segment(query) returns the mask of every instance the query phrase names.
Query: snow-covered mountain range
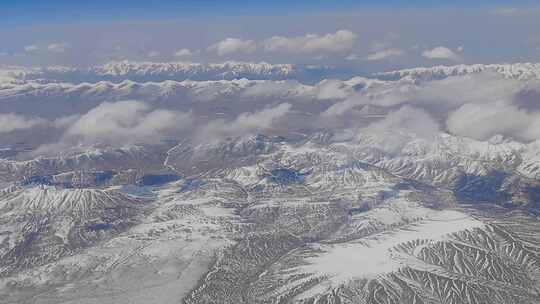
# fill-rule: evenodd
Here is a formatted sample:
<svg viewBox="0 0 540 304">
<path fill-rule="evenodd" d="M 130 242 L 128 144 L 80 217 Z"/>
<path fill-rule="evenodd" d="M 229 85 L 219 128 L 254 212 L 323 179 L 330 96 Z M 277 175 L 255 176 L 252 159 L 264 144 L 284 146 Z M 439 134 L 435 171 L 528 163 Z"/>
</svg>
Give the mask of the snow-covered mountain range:
<svg viewBox="0 0 540 304">
<path fill-rule="evenodd" d="M 540 299 L 540 157 L 538 64 L 509 64 L 422 68 L 377 74 L 373 77 L 303 81 L 296 66 L 236 63 L 209 65 L 170 63 L 161 64 L 120 62 L 89 69 L 4 67 L 0 77 L 0 303 L 370 303 L 383 304 L 539 303 Z"/>
<path fill-rule="evenodd" d="M 66 82 L 95 82 L 103 80 L 118 82 L 124 80 L 140 81 L 189 80 L 229 80 L 243 78 L 267 80 L 300 79 L 304 81 L 315 81 L 334 73 L 335 68 L 328 66 L 281 64 L 272 64 L 264 62 L 253 63 L 249 62 L 228 61 L 223 63 L 211 63 L 207 64 L 186 62 L 147 62 L 125 61 L 114 61 L 101 65 L 86 67 L 50 66 L 38 68 L 4 67 L 3 69 L 8 71 L 10 76 L 18 79 L 31 80 Z"/>
<path fill-rule="evenodd" d="M 464 64 L 452 66 L 438 66 L 426 68 L 416 68 L 393 71 L 389 72 L 377 73 L 376 76 L 385 79 L 393 79 L 407 77 L 407 76 L 416 79 L 423 79 L 427 80 L 432 79 L 440 79 L 452 76 L 460 76 L 468 74 L 484 72 L 493 72 L 501 74 L 505 77 L 518 79 L 521 80 L 536 80 L 540 79 L 540 64 L 536 63 L 517 63 L 513 64 L 480 64 L 466 65 Z"/>
</svg>

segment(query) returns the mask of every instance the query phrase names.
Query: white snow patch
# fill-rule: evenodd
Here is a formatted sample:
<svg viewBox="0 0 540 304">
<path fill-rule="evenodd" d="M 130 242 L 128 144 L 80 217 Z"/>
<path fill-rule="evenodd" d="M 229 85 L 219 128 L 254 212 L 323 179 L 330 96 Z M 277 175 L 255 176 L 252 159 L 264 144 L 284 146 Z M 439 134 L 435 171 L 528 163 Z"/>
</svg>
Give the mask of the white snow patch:
<svg viewBox="0 0 540 304">
<path fill-rule="evenodd" d="M 311 273 L 320 276 L 329 276 L 330 287 L 335 287 L 354 279 L 373 279 L 379 275 L 395 271 L 402 267 L 405 261 L 401 259 L 394 253 L 393 248 L 400 244 L 415 240 L 427 240 L 438 241 L 447 239 L 449 234 L 468 229 L 482 227 L 483 223 L 464 213 L 451 210 L 437 211 L 420 207 L 413 213 L 427 217 L 416 224 L 407 226 L 396 230 L 388 231 L 351 243 L 335 245 L 318 245 L 325 253 L 307 259 L 308 265 L 301 267 L 300 272 Z M 391 222 L 398 219 L 397 214 L 392 215 L 391 212 L 376 212 L 383 216 L 382 222 Z"/>
</svg>

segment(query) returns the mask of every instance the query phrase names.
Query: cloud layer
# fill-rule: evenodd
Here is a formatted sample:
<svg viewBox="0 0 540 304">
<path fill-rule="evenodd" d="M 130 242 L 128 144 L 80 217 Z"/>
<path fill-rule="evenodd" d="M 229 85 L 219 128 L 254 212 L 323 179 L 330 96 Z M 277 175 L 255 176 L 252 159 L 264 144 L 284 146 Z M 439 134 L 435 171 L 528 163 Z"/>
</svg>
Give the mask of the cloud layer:
<svg viewBox="0 0 540 304">
<path fill-rule="evenodd" d="M 529 92 L 540 85 L 537 81 L 524 82 L 506 78 L 498 74 L 485 73 L 449 77 L 441 80 L 427 81 L 416 84 L 404 80 L 387 83 L 380 83 L 369 90 L 351 94 L 322 113 L 323 118 L 336 120 L 368 107 L 377 107 L 381 113 L 387 112 L 386 118 L 366 129 L 371 132 L 386 129 L 395 132 L 402 129 L 424 137 L 439 129 L 452 134 L 480 140 L 488 140 L 493 137 L 501 135 L 505 137 L 527 142 L 540 139 L 540 109 L 528 100 L 524 101 L 523 92 Z"/>
<path fill-rule="evenodd" d="M 357 35 L 350 31 L 346 30 L 340 30 L 336 32 L 323 35 L 312 34 L 308 34 L 304 36 L 293 37 L 275 36 L 268 39 L 262 42 L 265 51 L 270 52 L 281 52 L 286 53 L 309 54 L 344 53 L 351 51 L 357 39 Z"/>
<path fill-rule="evenodd" d="M 0 114 L 1 133 L 31 131 L 35 128 L 55 128 L 60 135 L 61 142 L 67 145 L 91 145 L 97 143 L 120 145 L 139 143 L 156 143 L 165 137 L 192 139 L 199 141 L 219 139 L 257 133 L 286 135 L 296 133 L 308 134 L 322 130 L 353 134 L 372 134 L 381 139 L 380 146 L 390 151 L 399 151 L 400 143 L 408 142 L 407 134 L 418 138 L 429 139 L 440 132 L 481 140 L 488 140 L 496 136 L 527 142 L 540 140 L 540 82 L 532 78 L 525 81 L 509 77 L 505 71 L 517 71 L 517 66 L 495 72 L 492 68 L 479 73 L 478 66 L 459 66 L 462 76 L 449 69 L 448 75 L 443 77 L 441 69 L 422 69 L 422 76 L 417 77 L 412 74 L 396 80 L 385 80 L 357 77 L 347 80 L 325 80 L 313 85 L 303 84 L 297 81 L 271 81 L 242 79 L 230 81 L 175 81 L 136 83 L 132 81 L 113 83 L 103 81 L 93 84 L 44 83 L 40 77 L 39 82 L 9 84 L 2 98 L 12 94 L 14 99 L 6 99 L 5 104 L 21 106 L 16 111 L 23 114 Z M 36 117 L 32 107 L 18 100 L 32 99 L 40 95 L 40 102 L 58 107 L 48 119 Z M 102 100 L 125 100 L 127 97 L 145 101 L 120 101 L 102 102 Z M 74 106 L 85 107 L 92 104 L 91 109 L 72 111 Z M 73 105 L 72 95 L 81 99 Z M 521 69 L 534 67 L 520 65 Z"/>
<path fill-rule="evenodd" d="M 359 36 L 354 32 L 347 29 L 340 29 L 334 32 L 309 33 L 292 36 L 283 35 L 240 37 L 226 37 L 212 43 L 194 48 L 182 48 L 175 50 L 152 45 L 150 50 L 147 44 L 136 46 L 123 47 L 118 44 L 107 49 L 106 54 L 100 54 L 100 62 L 105 58 L 112 60 L 160 60 L 164 58 L 178 58 L 182 60 L 192 60 L 195 56 L 197 61 L 206 62 L 213 62 L 219 57 L 237 60 L 262 60 L 271 62 L 285 60 L 305 64 L 310 61 L 315 61 L 319 64 L 332 64 L 347 65 L 349 69 L 364 70 L 358 66 L 351 65 L 351 61 L 364 61 L 370 69 L 379 64 L 399 66 L 419 59 L 418 55 L 433 60 L 444 60 L 456 62 L 463 62 L 463 46 L 453 49 L 443 46 L 438 46 L 431 49 L 422 49 L 419 43 L 412 47 L 409 43 L 405 43 L 403 36 L 392 31 L 359 43 Z M 76 57 L 78 46 L 67 42 L 54 40 L 46 44 L 39 43 L 27 45 L 24 49 L 26 59 L 38 60 L 62 60 Z M 17 53 L 6 52 L 5 58 L 16 57 Z M 57 55 L 70 51 L 70 56 L 59 56 Z M 396 61 L 399 56 L 407 59 Z"/>
<path fill-rule="evenodd" d="M 317 55 L 334 54 L 346 54 L 350 52 L 355 45 L 357 38 L 356 34 L 348 30 L 339 30 L 334 33 L 320 34 L 307 34 L 303 36 L 290 37 L 282 36 L 275 36 L 261 41 L 238 39 L 240 38 L 227 38 L 214 44 L 207 48 L 207 51 L 214 52 L 220 56 L 226 56 L 244 54 L 251 54 L 259 50 L 269 53 L 294 54 L 313 54 Z"/>
<path fill-rule="evenodd" d="M 213 121 L 207 124 L 198 134 L 198 138 L 206 140 L 213 139 L 217 139 L 234 136 L 240 136 L 252 133 L 262 132 L 270 130 L 278 120 L 284 117 L 291 109 L 291 104 L 287 103 L 283 103 L 274 107 L 262 109 L 262 110 L 254 112 L 245 112 L 238 115 L 234 120 L 230 121 L 219 119 Z"/>
</svg>

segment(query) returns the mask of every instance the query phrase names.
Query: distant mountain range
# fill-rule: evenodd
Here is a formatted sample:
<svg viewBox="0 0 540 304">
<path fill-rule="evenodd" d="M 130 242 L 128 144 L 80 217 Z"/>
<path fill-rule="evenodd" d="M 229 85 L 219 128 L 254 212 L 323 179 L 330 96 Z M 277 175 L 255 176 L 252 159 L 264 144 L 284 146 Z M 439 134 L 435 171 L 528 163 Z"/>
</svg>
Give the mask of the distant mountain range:
<svg viewBox="0 0 540 304">
<path fill-rule="evenodd" d="M 375 74 L 376 77 L 389 80 L 394 79 L 398 79 L 406 77 L 410 77 L 414 79 L 425 80 L 441 79 L 452 76 L 459 76 L 476 73 L 485 72 L 492 72 L 500 74 L 505 77 L 522 80 L 536 80 L 540 79 L 540 63 L 516 63 L 514 64 L 481 64 L 446 66 L 437 66 L 425 68 L 416 68 L 393 71 Z"/>
<path fill-rule="evenodd" d="M 271 64 L 264 62 L 255 63 L 230 61 L 222 63 L 211 63 L 207 64 L 179 62 L 145 62 L 115 61 L 102 65 L 85 68 L 80 68 L 61 66 L 53 66 L 41 68 L 22 68 L 18 67 L 4 68 L 11 71 L 11 75 L 17 79 L 79 83 L 84 82 L 110 81 L 115 82 L 130 80 L 140 82 L 173 80 L 177 81 L 190 80 L 198 81 L 203 80 L 228 80 L 244 78 L 258 80 L 274 80 L 295 79 L 312 82 L 338 73 L 337 69 L 329 66 L 282 64 Z"/>
</svg>

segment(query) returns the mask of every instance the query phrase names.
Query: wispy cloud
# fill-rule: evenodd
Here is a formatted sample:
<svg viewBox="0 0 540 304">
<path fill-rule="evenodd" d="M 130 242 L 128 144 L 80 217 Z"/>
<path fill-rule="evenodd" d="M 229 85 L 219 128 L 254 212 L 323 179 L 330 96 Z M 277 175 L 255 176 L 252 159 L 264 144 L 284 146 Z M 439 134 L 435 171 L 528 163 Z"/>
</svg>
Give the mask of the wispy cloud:
<svg viewBox="0 0 540 304">
<path fill-rule="evenodd" d="M 70 46 L 68 43 L 64 42 L 55 42 L 57 43 L 52 43 L 48 45 L 47 50 L 51 52 L 58 53 L 63 53 L 67 51 L 70 47 Z"/>
<path fill-rule="evenodd" d="M 501 8 L 496 8 L 490 11 L 491 15 L 502 16 L 515 16 L 522 15 L 526 14 L 530 12 L 530 10 L 513 7 L 499 7 Z"/>
<path fill-rule="evenodd" d="M 365 58 L 366 60 L 371 61 L 376 61 L 381 60 L 398 57 L 403 55 L 404 51 L 400 49 L 394 48 L 389 48 L 391 49 L 386 49 L 372 53 Z"/>
<path fill-rule="evenodd" d="M 149 52 L 148 51 L 147 57 L 150 58 L 154 58 L 159 57 L 161 53 L 159 51 L 153 50 Z"/>
<path fill-rule="evenodd" d="M 239 136 L 251 133 L 266 131 L 273 127 L 276 122 L 290 111 L 292 105 L 288 103 L 283 103 L 274 107 L 268 108 L 255 112 L 247 112 L 239 114 L 234 120 L 230 121 L 218 119 L 211 122 L 204 127 L 199 133 L 198 137 L 207 139 L 210 138 L 222 138 L 230 136 Z"/>
<path fill-rule="evenodd" d="M 29 45 L 24 47 L 24 51 L 29 53 L 38 51 L 39 49 L 39 47 L 35 45 Z"/>
<path fill-rule="evenodd" d="M 20 115 L 13 113 L 8 113 L 4 114 L 0 113 L 0 133 L 7 133 L 18 130 L 23 130 L 30 129 L 46 122 L 46 120 L 39 118 L 28 117 Z"/>
</svg>

